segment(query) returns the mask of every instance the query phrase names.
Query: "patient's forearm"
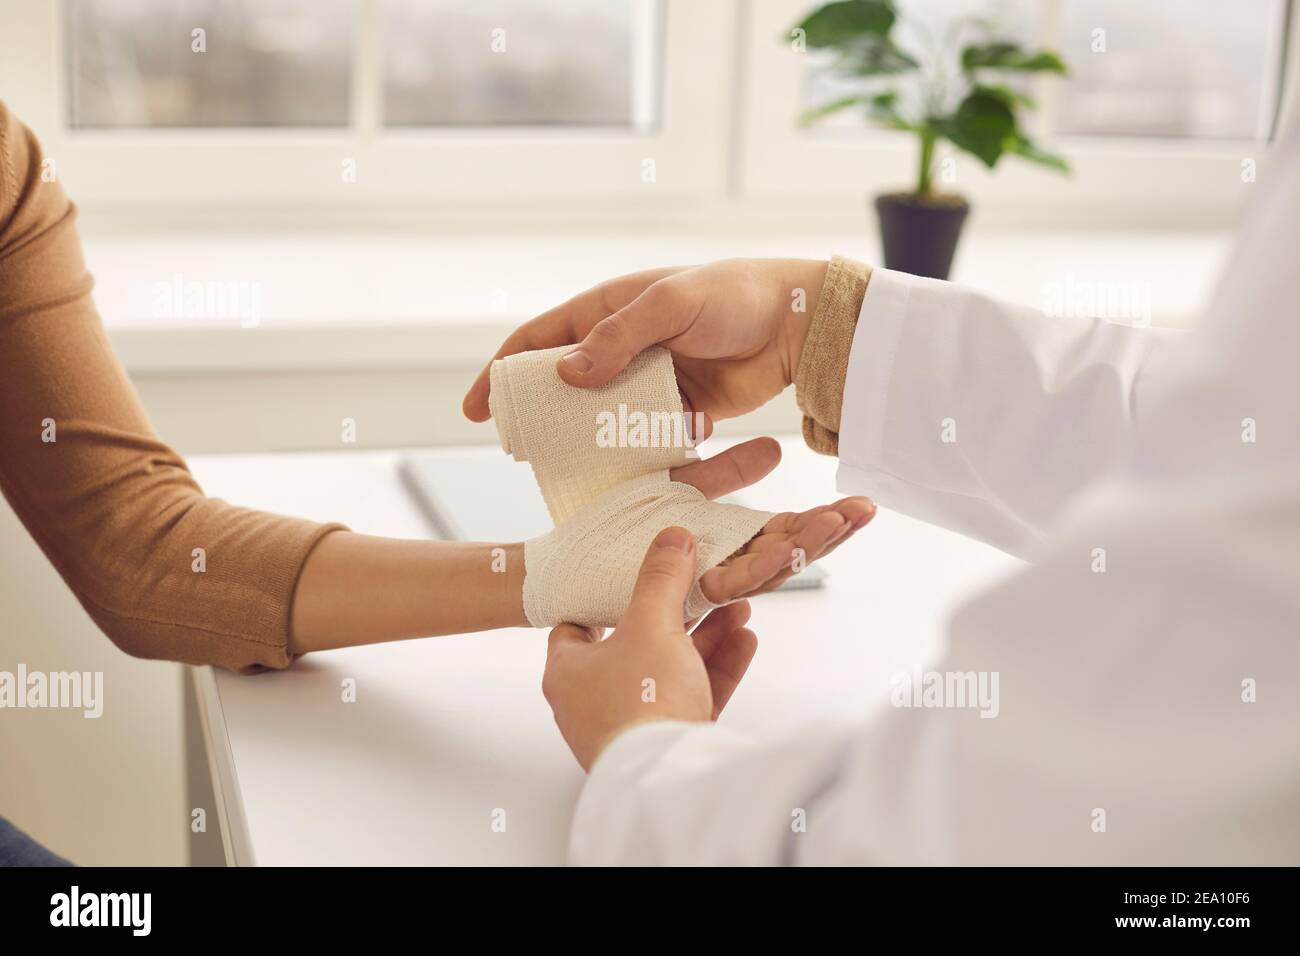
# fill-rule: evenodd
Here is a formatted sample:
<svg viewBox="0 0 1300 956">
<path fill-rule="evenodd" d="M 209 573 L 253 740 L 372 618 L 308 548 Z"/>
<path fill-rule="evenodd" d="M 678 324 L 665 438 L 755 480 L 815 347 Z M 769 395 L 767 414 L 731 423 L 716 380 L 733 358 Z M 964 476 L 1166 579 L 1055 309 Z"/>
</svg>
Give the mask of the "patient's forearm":
<svg viewBox="0 0 1300 956">
<path fill-rule="evenodd" d="M 323 538 L 311 553 L 302 571 L 293 601 L 289 650 L 294 654 L 370 643 L 515 626 L 527 626 L 522 607 L 523 544 L 493 544 L 393 539 L 336 531 Z"/>
</svg>

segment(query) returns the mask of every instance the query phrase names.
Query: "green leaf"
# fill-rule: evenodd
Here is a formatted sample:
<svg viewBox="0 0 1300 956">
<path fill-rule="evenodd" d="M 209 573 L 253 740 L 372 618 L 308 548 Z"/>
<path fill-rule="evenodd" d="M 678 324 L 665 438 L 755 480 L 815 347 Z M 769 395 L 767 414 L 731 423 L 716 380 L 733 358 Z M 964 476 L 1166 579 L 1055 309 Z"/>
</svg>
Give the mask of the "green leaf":
<svg viewBox="0 0 1300 956">
<path fill-rule="evenodd" d="M 977 69 L 996 69 L 1029 72 L 1047 71 L 1065 74 L 1068 68 L 1056 53 L 1046 50 L 1033 53 L 1024 50 L 1016 43 L 1000 41 L 969 46 L 963 49 L 961 56 L 962 69 L 969 73 Z"/>
<path fill-rule="evenodd" d="M 891 90 L 878 93 L 870 98 L 868 105 L 868 112 L 871 119 L 882 126 L 893 129 L 917 132 L 919 128 L 914 124 L 909 122 L 897 111 L 898 95 L 896 91 Z"/>
<path fill-rule="evenodd" d="M 976 88 L 963 100 L 954 114 L 945 120 L 935 122 L 942 135 L 959 148 L 976 156 L 990 168 L 994 167 L 1007 148 L 1019 138 L 1014 115 L 1011 108 L 1003 98 Z"/>
<path fill-rule="evenodd" d="M 1070 174 L 1071 170 L 1067 161 L 1061 156 L 1043 151 L 1026 138 L 1021 135 L 1008 147 L 1008 151 L 1022 158 L 1056 170 L 1064 174 Z"/>
<path fill-rule="evenodd" d="M 887 128 L 902 130 L 915 131 L 916 127 L 903 118 L 897 111 L 898 94 L 894 91 L 884 91 L 871 96 L 855 95 L 840 98 L 810 109 L 800 114 L 799 120 L 802 125 L 808 125 L 824 117 L 856 105 L 866 106 L 868 117 L 873 121 Z"/>
<path fill-rule="evenodd" d="M 890 38 L 865 35 L 856 41 L 839 48 L 840 56 L 837 66 L 843 72 L 858 76 L 874 76 L 900 73 L 918 67 L 917 61 L 897 47 Z"/>
<path fill-rule="evenodd" d="M 976 68 L 996 65 L 1008 57 L 1022 53 L 1021 49 L 1018 44 L 1009 42 L 992 42 L 988 43 L 976 44 L 965 47 L 961 54 L 961 63 L 963 70 L 969 71 Z"/>
<path fill-rule="evenodd" d="M 1034 108 L 1036 104 L 1034 100 L 1027 95 L 1004 84 L 976 84 L 974 89 L 987 94 L 1001 99 L 1013 110 L 1018 107 Z"/>
<path fill-rule="evenodd" d="M 839 0 L 821 6 L 796 27 L 804 31 L 807 46 L 814 49 L 849 45 L 865 36 L 886 37 L 896 20 L 896 13 L 890 0 Z"/>
<path fill-rule="evenodd" d="M 808 125 L 824 117 L 838 112 L 851 106 L 871 103 L 870 98 L 860 95 L 853 95 L 843 97 L 809 109 L 800 114 L 799 120 L 801 124 Z"/>
<path fill-rule="evenodd" d="M 953 116 L 933 121 L 939 134 L 951 141 L 956 147 L 974 155 L 990 168 L 994 167 L 1003 155 L 1011 154 L 1064 173 L 1069 173 L 1069 165 L 1063 157 L 1040 149 L 1021 133 L 1017 125 L 1013 108 L 1002 91 L 978 86 L 962 101 Z"/>
</svg>

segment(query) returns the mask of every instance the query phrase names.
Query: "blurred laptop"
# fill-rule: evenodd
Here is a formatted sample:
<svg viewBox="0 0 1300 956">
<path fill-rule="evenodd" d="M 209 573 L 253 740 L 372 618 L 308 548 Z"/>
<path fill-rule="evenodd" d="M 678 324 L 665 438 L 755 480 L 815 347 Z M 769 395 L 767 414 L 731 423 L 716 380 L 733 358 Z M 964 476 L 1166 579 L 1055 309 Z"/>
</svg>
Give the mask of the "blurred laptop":
<svg viewBox="0 0 1300 956">
<path fill-rule="evenodd" d="M 432 454 L 415 454 L 404 459 L 399 466 L 402 480 L 429 521 L 436 535 L 441 539 L 495 542 L 525 540 L 550 531 L 552 523 L 529 467 L 503 454 L 448 456 Z M 821 587 L 827 574 L 817 565 L 811 565 L 785 582 L 779 590 L 792 590 Z M 726 501 L 742 504 L 735 496 L 727 496 Z"/>
</svg>

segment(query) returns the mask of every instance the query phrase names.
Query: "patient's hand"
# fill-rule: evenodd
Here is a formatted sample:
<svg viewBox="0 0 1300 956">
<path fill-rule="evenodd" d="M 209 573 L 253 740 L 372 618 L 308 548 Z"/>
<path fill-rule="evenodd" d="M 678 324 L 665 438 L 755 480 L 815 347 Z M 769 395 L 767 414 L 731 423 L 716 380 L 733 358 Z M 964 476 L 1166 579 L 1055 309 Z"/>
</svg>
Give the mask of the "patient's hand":
<svg viewBox="0 0 1300 956">
<path fill-rule="evenodd" d="M 719 604 L 771 591 L 795 573 L 836 548 L 871 520 L 877 510 L 868 497 L 851 497 L 801 513 L 786 512 L 773 517 L 740 551 L 703 575 L 699 583 L 706 598 Z M 755 483 L 773 470 L 781 459 L 780 445 L 772 438 L 756 438 L 710 458 L 672 469 L 671 479 L 692 485 L 712 500 Z"/>
<path fill-rule="evenodd" d="M 703 575 L 700 582 L 705 597 L 717 604 L 724 604 L 740 598 L 769 592 L 816 560 L 830 553 L 872 519 L 875 513 L 875 505 L 866 497 L 848 497 L 830 505 L 825 505 L 800 513 L 785 512 L 774 516 L 757 536 L 736 554 Z"/>
</svg>

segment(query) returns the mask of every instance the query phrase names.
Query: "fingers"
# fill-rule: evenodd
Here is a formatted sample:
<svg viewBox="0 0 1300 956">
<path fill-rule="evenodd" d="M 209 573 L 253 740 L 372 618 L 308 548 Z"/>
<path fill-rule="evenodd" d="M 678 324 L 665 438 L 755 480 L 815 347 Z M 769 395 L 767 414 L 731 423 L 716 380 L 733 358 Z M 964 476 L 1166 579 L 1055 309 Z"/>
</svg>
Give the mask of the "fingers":
<svg viewBox="0 0 1300 956">
<path fill-rule="evenodd" d="M 812 517 L 798 533 L 781 544 L 770 546 L 780 553 L 792 551 L 792 559 L 787 561 L 773 574 L 750 590 L 741 592 L 735 596 L 739 597 L 768 592 L 777 588 L 789 578 L 823 555 L 831 543 L 840 539 L 849 532 L 852 525 L 834 510 L 826 510 Z M 755 541 L 755 548 L 762 549 L 768 546 L 761 537 Z"/>
<path fill-rule="evenodd" d="M 693 443 L 697 445 L 712 435 L 715 426 L 710 415 L 704 412 L 696 413 L 690 400 L 680 381 L 678 387 L 678 393 L 682 406 L 686 429 Z"/>
<path fill-rule="evenodd" d="M 743 443 L 708 459 L 694 462 L 672 469 L 670 476 L 672 480 L 692 485 L 709 499 L 714 499 L 756 483 L 772 471 L 781 459 L 781 446 L 774 438 L 758 438 Z"/>
<path fill-rule="evenodd" d="M 836 549 L 869 523 L 875 516 L 877 512 L 876 506 L 868 499 L 862 509 L 855 508 L 840 512 L 846 516 L 847 526 L 837 531 L 825 545 L 820 553 L 814 558 L 820 558 L 833 553 Z"/>
<path fill-rule="evenodd" d="M 854 530 L 858 530 L 871 520 L 876 514 L 876 505 L 872 500 L 864 496 L 854 496 L 835 503 L 832 507 L 846 519 Z"/>
<path fill-rule="evenodd" d="M 819 506 L 803 512 L 786 512 L 774 516 L 764 528 L 764 533 L 780 533 L 793 534 L 798 532 L 819 516 L 831 512 L 839 513 L 856 528 L 865 525 L 876 512 L 876 507 L 870 499 L 863 496 L 846 498 L 832 504 Z"/>
<path fill-rule="evenodd" d="M 836 531 L 848 526 L 843 517 L 832 509 L 815 514 L 796 534 L 769 534 L 766 530 L 748 544 L 742 553 L 703 575 L 701 579 L 701 588 L 706 598 L 715 603 L 721 603 L 745 595 L 768 589 L 788 577 L 792 562 L 801 553 L 805 562 L 811 555 L 817 555 Z"/>
<path fill-rule="evenodd" d="M 713 610 L 707 615 L 691 635 L 694 644 L 702 659 L 707 663 L 722 644 L 729 633 L 745 625 L 749 620 L 751 608 L 747 601 L 741 600 Z"/>
<path fill-rule="evenodd" d="M 704 663 L 709 678 L 713 702 L 712 718 L 716 720 L 743 677 L 756 651 L 757 639 L 753 632 L 744 627 L 750 616 L 750 605 L 744 600 L 713 610 L 691 636 Z"/>
<path fill-rule="evenodd" d="M 600 636 L 594 629 L 574 624 L 565 623 L 553 628 L 548 637 L 548 658 L 554 654 L 560 648 L 571 645 L 577 645 L 594 643 L 600 641 Z"/>
<path fill-rule="evenodd" d="M 857 523 L 845 520 L 827 534 L 825 532 L 828 525 L 825 518 L 819 518 L 818 522 L 800 532 L 795 539 L 795 550 L 798 560 L 790 562 L 774 575 L 754 589 L 740 593 L 735 597 L 746 598 L 773 591 L 795 574 L 801 572 L 809 565 L 831 554 L 854 534 L 859 527 L 866 524 L 875 513 L 873 509 Z"/>
<path fill-rule="evenodd" d="M 564 355 L 557 364 L 558 375 L 568 383 L 582 388 L 604 385 L 622 371 L 633 357 L 646 348 L 677 336 L 688 329 L 698 313 L 698 304 L 680 295 L 675 286 L 667 282 L 658 282 L 651 285 L 632 302 L 595 324 L 577 348 Z"/>
<path fill-rule="evenodd" d="M 757 637 L 753 631 L 746 628 L 739 628 L 729 633 L 706 665 L 713 701 L 712 719 L 716 720 L 733 695 L 754 657 L 757 649 Z"/>
<path fill-rule="evenodd" d="M 805 564 L 818 560 L 832 553 L 840 546 L 874 518 L 876 511 L 875 504 L 865 497 L 855 497 L 842 500 L 831 506 L 828 512 L 839 514 L 845 520 L 829 536 L 818 544 L 804 537 L 799 543 L 805 548 Z M 796 534 L 797 539 L 803 534 L 802 530 Z"/>
<path fill-rule="evenodd" d="M 658 280 L 679 270 L 680 266 L 649 270 L 623 276 L 601 284 L 578 295 L 522 325 L 509 336 L 495 354 L 493 360 L 524 351 L 555 347 L 581 341 L 598 322 L 630 303 Z M 470 387 L 463 402 L 463 412 L 471 421 L 482 422 L 489 419 L 490 360 Z"/>
<path fill-rule="evenodd" d="M 700 579 L 701 591 L 708 600 L 716 604 L 724 604 L 746 594 L 755 592 L 789 565 L 794 555 L 794 545 L 788 541 L 778 546 L 769 547 L 762 550 L 749 550 L 706 572 Z"/>
<path fill-rule="evenodd" d="M 490 368 L 493 361 L 518 352 L 554 347 L 573 342 L 576 337 L 572 331 L 572 316 L 569 310 L 580 311 L 586 307 L 578 303 L 592 294 L 589 292 L 579 296 L 557 309 L 522 325 L 508 336 L 492 358 L 480 372 L 468 391 L 463 402 L 463 412 L 471 421 L 480 422 L 489 420 Z"/>
<path fill-rule="evenodd" d="M 693 584 L 696 560 L 695 541 L 685 528 L 671 527 L 660 532 L 650 546 L 643 561 L 624 620 L 638 622 L 651 630 L 670 634 L 682 632 L 682 612 L 686 597 Z"/>
<path fill-rule="evenodd" d="M 875 516 L 875 505 L 864 496 L 844 499 L 832 505 L 822 506 L 800 513 L 785 513 L 774 516 L 757 536 L 749 542 L 741 552 L 702 575 L 700 584 L 705 597 L 715 603 L 723 603 L 773 590 L 796 572 L 792 565 L 794 558 L 801 556 L 800 569 L 829 553 Z"/>
<path fill-rule="evenodd" d="M 794 546 L 801 551 L 804 557 L 820 554 L 822 550 L 834 536 L 845 533 L 851 525 L 837 510 L 828 510 L 813 517 L 794 535 L 793 542 Z"/>
</svg>

